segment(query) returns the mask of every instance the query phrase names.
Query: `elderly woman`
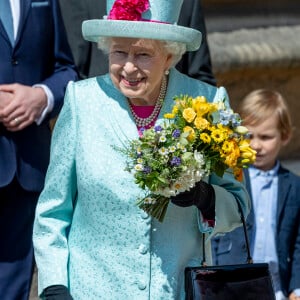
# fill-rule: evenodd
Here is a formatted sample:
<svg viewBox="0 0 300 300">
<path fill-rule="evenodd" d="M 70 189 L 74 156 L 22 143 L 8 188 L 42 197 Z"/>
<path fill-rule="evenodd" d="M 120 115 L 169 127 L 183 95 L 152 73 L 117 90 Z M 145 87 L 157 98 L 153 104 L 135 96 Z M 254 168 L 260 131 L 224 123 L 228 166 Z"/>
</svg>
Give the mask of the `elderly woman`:
<svg viewBox="0 0 300 300">
<path fill-rule="evenodd" d="M 199 265 L 201 260 L 202 232 L 207 232 L 206 252 L 210 253 L 210 237 L 215 234 L 229 231 L 241 224 L 236 202 L 240 202 L 244 212 L 248 213 L 248 197 L 242 184 L 238 182 L 228 173 L 221 178 L 214 174 L 191 190 L 172 198 L 163 222 L 157 221 L 134 204 L 141 190 L 134 182 L 132 175 L 124 170 L 125 163 L 123 154 L 113 150 L 112 146 L 120 147 L 130 140 L 137 138 L 141 128 L 148 128 L 160 121 L 165 113 L 171 111 L 174 95 L 188 94 L 194 97 L 201 95 L 212 101 L 228 98 L 224 88 L 217 88 L 185 76 L 172 68 L 186 50 L 195 50 L 200 46 L 201 34 L 195 30 L 175 25 L 182 1 L 131 1 L 108 1 L 108 17 L 102 20 L 86 20 L 82 26 L 85 39 L 97 42 L 109 52 L 109 74 L 69 84 L 65 98 L 65 103 L 55 127 L 52 141 L 51 158 L 44 189 L 38 203 L 34 228 L 34 246 L 39 275 L 39 292 L 46 299 L 140 299 L 184 299 L 184 268 L 189 265 Z M 142 17 L 135 16 L 142 12 Z"/>
</svg>

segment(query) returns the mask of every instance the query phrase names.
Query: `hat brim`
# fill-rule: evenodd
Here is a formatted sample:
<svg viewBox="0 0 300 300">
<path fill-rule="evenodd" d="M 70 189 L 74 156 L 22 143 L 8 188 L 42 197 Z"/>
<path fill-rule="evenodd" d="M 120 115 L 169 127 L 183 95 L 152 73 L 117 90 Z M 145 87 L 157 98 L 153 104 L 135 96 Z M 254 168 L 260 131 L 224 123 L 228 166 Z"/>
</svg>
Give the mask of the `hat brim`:
<svg viewBox="0 0 300 300">
<path fill-rule="evenodd" d="M 110 20 L 104 19 L 97 19 L 93 20 L 88 20 L 83 22 L 82 27 L 83 38 L 92 42 L 98 42 L 100 37 L 117 37 L 140 38 L 168 41 L 180 42 L 186 44 L 187 51 L 195 51 L 200 47 L 202 35 L 201 32 L 194 29 L 176 25 L 156 22 L 140 21 Z"/>
</svg>

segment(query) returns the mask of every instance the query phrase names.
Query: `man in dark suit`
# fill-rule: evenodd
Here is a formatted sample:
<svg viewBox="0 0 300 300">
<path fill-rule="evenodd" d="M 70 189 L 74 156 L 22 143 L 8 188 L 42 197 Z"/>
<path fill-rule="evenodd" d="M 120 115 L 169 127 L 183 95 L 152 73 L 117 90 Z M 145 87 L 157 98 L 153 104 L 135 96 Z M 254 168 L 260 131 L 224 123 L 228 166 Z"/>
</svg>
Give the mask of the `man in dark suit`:
<svg viewBox="0 0 300 300">
<path fill-rule="evenodd" d="M 202 40 L 200 48 L 196 51 L 190 51 L 184 54 L 181 61 L 176 65 L 177 69 L 183 73 L 188 75 L 196 79 L 201 80 L 210 84 L 216 85 L 216 81 L 213 74 L 210 53 L 207 38 L 207 34 L 204 15 L 203 10 L 201 4 L 201 0 L 184 0 L 179 17 L 178 24 L 187 27 L 193 28 L 199 30 L 202 34 Z"/>
<path fill-rule="evenodd" d="M 92 0 L 60 0 L 61 9 L 67 32 L 69 41 L 73 54 L 75 62 L 79 70 L 80 76 L 82 78 L 92 77 L 101 74 L 107 73 L 108 69 L 107 57 L 98 49 L 96 43 L 89 43 L 82 38 L 81 27 L 83 21 L 89 19 L 98 19 L 106 15 L 106 1 Z M 179 18 L 178 24 L 184 26 L 193 28 L 202 32 L 202 43 L 199 51 L 187 52 L 177 66 L 178 70 L 194 78 L 204 81 L 213 85 L 217 85 L 213 73 L 209 49 L 206 34 L 206 27 L 200 0 L 184 0 Z"/>
<path fill-rule="evenodd" d="M 69 81 L 77 79 L 77 73 L 75 69 L 71 52 L 67 40 L 57 0 L 40 1 L 30 0 L 1 0 L 1 6 L 5 1 L 11 11 L 3 13 L 4 5 L 0 9 L 0 62 L 0 238 L 1 242 L 0 253 L 0 300 L 28 300 L 33 267 L 32 229 L 36 204 L 39 194 L 43 187 L 46 170 L 48 166 L 51 134 L 49 126 L 49 119 L 57 115 L 62 105 L 66 86 Z"/>
</svg>

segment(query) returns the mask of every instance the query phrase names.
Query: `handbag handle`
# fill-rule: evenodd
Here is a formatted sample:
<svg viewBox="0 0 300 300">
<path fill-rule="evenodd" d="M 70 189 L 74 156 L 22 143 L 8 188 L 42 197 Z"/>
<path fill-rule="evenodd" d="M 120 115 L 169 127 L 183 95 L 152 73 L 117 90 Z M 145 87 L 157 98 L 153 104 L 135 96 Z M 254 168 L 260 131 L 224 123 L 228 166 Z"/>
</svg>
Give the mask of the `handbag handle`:
<svg viewBox="0 0 300 300">
<path fill-rule="evenodd" d="M 253 264 L 253 260 L 251 256 L 250 250 L 250 246 L 249 239 L 246 226 L 246 223 L 243 211 L 241 205 L 237 199 L 236 203 L 237 202 L 238 209 L 240 214 L 243 227 L 244 234 L 245 238 L 247 253 L 247 263 L 251 264 L 252 262 Z M 201 264 L 204 266 L 206 266 L 206 262 L 205 245 L 205 233 L 202 233 L 202 246 L 203 256 Z"/>
</svg>

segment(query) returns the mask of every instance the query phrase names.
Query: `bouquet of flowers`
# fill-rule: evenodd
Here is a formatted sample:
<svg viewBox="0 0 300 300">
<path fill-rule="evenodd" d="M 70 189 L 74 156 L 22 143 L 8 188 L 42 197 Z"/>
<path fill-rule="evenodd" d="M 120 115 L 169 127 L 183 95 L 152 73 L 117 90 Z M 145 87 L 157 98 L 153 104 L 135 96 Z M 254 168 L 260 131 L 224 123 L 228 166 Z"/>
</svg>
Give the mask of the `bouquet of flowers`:
<svg viewBox="0 0 300 300">
<path fill-rule="evenodd" d="M 187 95 L 183 95 L 174 98 L 175 104 L 171 112 L 164 115 L 164 119 L 162 125 L 143 130 L 141 135 L 138 139 L 130 141 L 129 145 L 119 150 L 126 154 L 126 170 L 133 173 L 137 185 L 145 191 L 145 195 L 137 201 L 137 205 L 148 213 L 162 222 L 166 212 L 170 197 L 194 187 L 196 183 L 213 172 L 222 177 L 225 171 L 233 172 L 238 180 L 242 173 L 242 169 L 255 161 L 255 152 L 250 146 L 247 134 L 248 129 L 241 125 L 241 119 L 238 114 L 227 108 L 224 101 L 209 103 L 204 96 L 193 98 Z"/>
</svg>

